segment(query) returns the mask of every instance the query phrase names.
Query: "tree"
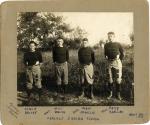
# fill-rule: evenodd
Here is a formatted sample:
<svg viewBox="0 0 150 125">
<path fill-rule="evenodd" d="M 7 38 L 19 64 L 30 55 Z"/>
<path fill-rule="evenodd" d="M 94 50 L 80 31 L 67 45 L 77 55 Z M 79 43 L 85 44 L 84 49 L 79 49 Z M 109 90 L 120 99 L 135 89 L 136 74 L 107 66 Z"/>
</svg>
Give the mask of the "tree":
<svg viewBox="0 0 150 125">
<path fill-rule="evenodd" d="M 102 38 L 99 42 L 100 47 L 103 48 L 105 47 L 103 46 L 107 43 L 107 39 L 106 41 L 103 39 Z"/>
<path fill-rule="evenodd" d="M 129 34 L 129 37 L 132 43 L 132 46 L 134 46 L 134 33 L 133 32 Z"/>
<path fill-rule="evenodd" d="M 78 27 L 75 28 L 71 31 L 73 32 L 68 33 L 68 35 L 66 39 L 67 45 L 70 47 L 68 48 L 74 49 L 78 49 L 80 47 L 82 39 L 87 35 L 87 32 L 86 31 L 82 29 L 78 26 Z"/>
<path fill-rule="evenodd" d="M 72 30 L 69 25 L 64 23 L 63 21 L 63 17 L 61 16 L 55 16 L 54 14 L 50 13 L 46 13 L 28 12 L 23 12 L 18 15 L 17 26 L 17 35 L 18 47 L 21 48 L 26 48 L 29 42 L 30 41 L 32 40 L 38 43 L 39 48 L 45 48 L 45 49 L 49 48 L 49 44 L 51 45 L 55 40 L 57 37 L 62 36 L 63 36 L 63 33 L 69 32 L 73 31 Z"/>
<path fill-rule="evenodd" d="M 58 16 L 52 13 L 44 12 L 22 12 L 18 14 L 17 23 L 17 45 L 19 49 L 26 48 L 31 40 L 36 42 L 37 43 L 39 48 L 46 50 L 50 48 L 54 43 L 59 36 L 64 37 L 65 41 L 71 48 L 74 46 L 76 46 L 76 42 L 78 45 L 78 42 L 82 39 L 85 32 L 79 27 L 75 28 L 76 29 L 71 28 L 69 24 L 67 24 L 64 22 L 64 18 L 62 16 Z M 68 37 L 65 36 L 69 35 L 68 36 Z"/>
</svg>

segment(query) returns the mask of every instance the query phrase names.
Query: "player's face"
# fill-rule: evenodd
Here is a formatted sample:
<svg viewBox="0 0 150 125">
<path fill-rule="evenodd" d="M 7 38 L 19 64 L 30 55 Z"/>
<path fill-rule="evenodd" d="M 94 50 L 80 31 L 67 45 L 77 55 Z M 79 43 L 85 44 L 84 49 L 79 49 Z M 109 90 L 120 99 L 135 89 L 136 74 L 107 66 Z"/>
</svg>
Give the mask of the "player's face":
<svg viewBox="0 0 150 125">
<path fill-rule="evenodd" d="M 29 46 L 30 51 L 35 51 L 36 47 L 34 43 L 31 43 Z"/>
<path fill-rule="evenodd" d="M 88 41 L 84 40 L 86 41 L 81 42 L 83 43 L 83 47 L 87 47 L 88 45 Z"/>
<path fill-rule="evenodd" d="M 63 46 L 64 41 L 62 40 L 64 39 L 58 39 L 57 42 L 57 46 L 60 46 L 58 47 Z"/>
<path fill-rule="evenodd" d="M 114 41 L 115 35 L 113 34 L 108 34 L 108 40 L 112 42 Z"/>
</svg>

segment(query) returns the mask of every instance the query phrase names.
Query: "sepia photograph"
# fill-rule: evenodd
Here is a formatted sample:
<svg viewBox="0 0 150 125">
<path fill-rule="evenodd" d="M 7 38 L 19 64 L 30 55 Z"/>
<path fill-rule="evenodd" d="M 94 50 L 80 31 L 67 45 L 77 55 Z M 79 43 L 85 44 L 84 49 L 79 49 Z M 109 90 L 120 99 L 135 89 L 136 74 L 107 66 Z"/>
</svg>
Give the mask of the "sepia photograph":
<svg viewBox="0 0 150 125">
<path fill-rule="evenodd" d="M 134 45 L 133 12 L 19 12 L 17 15 L 17 102 L 18 106 L 134 106 Z"/>
<path fill-rule="evenodd" d="M 1 104 L 0 109 L 2 123 L 8 125 L 29 125 L 33 124 L 40 125 L 42 124 L 47 125 L 51 124 L 58 125 L 80 125 L 89 124 L 93 125 L 100 124 L 143 124 L 149 121 L 149 36 L 148 23 L 149 21 L 147 0 L 77 0 L 78 1 L 70 0 L 34 1 L 12 1 L 4 2 L 1 7 L 1 58 L 1 77 L 0 92 Z"/>
</svg>

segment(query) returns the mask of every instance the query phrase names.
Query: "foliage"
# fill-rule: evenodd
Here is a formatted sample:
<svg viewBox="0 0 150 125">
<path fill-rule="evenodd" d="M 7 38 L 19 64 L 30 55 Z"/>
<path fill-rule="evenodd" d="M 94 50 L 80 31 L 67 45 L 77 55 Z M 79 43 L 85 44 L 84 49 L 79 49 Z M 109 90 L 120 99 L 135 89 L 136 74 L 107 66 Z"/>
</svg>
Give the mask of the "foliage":
<svg viewBox="0 0 150 125">
<path fill-rule="evenodd" d="M 62 37 L 65 39 L 65 43 L 71 48 L 78 48 L 81 41 L 81 40 L 86 33 L 86 32 L 81 29 L 80 27 L 72 28 L 71 28 L 69 24 L 66 24 L 64 19 L 62 16 L 58 16 L 52 13 L 42 12 L 23 12 L 18 14 L 17 23 L 17 43 L 18 49 L 27 48 L 28 46 L 29 41 L 33 40 L 34 41 L 37 43 L 39 48 L 46 50 L 50 49 L 50 48 L 55 42 L 58 37 Z"/>
</svg>

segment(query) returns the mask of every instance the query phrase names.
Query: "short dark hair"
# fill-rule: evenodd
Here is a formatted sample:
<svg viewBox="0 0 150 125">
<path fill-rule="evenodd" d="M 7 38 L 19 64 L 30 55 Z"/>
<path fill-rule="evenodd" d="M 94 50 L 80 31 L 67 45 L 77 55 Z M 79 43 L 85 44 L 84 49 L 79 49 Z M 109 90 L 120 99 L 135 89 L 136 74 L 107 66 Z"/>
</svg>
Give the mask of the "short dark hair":
<svg viewBox="0 0 150 125">
<path fill-rule="evenodd" d="M 111 32 L 106 33 L 109 35 L 110 34 L 115 35 L 115 33 L 111 31 Z"/>
<path fill-rule="evenodd" d="M 36 47 L 37 45 L 38 44 L 33 41 L 31 41 L 30 40 L 29 45 L 31 44 L 35 44 Z"/>
<path fill-rule="evenodd" d="M 59 36 L 58 38 L 57 36 L 57 40 L 61 39 L 64 40 L 63 37 Z"/>
<path fill-rule="evenodd" d="M 87 38 L 83 38 L 82 41 L 88 41 L 88 39 Z"/>
</svg>

